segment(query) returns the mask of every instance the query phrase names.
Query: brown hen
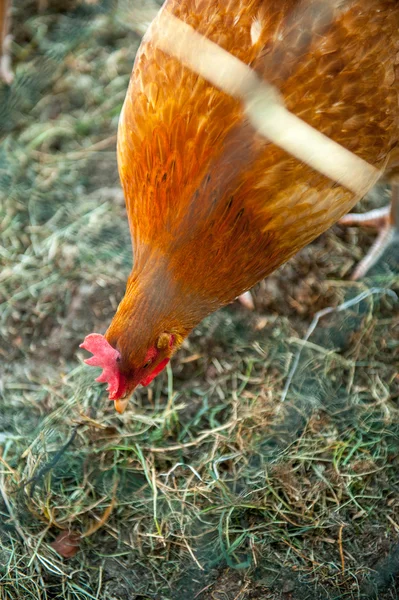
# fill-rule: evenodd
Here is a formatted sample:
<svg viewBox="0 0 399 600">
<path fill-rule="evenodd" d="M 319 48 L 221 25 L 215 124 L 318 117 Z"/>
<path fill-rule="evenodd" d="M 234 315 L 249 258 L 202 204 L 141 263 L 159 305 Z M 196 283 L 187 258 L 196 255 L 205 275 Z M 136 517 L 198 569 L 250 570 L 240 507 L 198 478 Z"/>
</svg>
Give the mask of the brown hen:
<svg viewBox="0 0 399 600">
<path fill-rule="evenodd" d="M 265 277 L 344 215 L 359 200 L 355 192 L 325 176 L 262 137 L 251 125 L 240 102 L 217 88 L 156 46 L 156 25 L 144 39 L 138 52 L 118 129 L 118 162 L 133 243 L 134 263 L 125 294 L 104 337 L 99 334 L 88 335 L 82 347 L 95 354 L 87 363 L 104 368 L 99 381 L 108 382 L 109 395 L 120 412 L 124 410 L 128 396 L 138 384 L 147 385 L 164 367 L 190 331 L 208 314 L 227 304 Z M 399 139 L 399 121 L 397 68 L 399 44 L 399 6 L 396 0 L 343 0 L 338 2 L 250 0 L 167 0 L 164 9 L 251 67 L 259 77 L 277 87 L 288 109 L 307 123 L 380 170 L 389 169 L 390 156 Z"/>
</svg>

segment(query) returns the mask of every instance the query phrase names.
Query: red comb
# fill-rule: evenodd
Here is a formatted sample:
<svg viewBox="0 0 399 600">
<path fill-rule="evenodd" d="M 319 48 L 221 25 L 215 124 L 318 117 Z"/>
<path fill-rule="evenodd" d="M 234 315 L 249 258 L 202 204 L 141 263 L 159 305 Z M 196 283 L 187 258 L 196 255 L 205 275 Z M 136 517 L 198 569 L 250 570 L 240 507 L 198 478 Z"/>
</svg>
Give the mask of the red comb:
<svg viewBox="0 0 399 600">
<path fill-rule="evenodd" d="M 101 367 L 103 370 L 100 376 L 95 380 L 102 383 L 108 383 L 107 389 L 110 400 L 115 400 L 121 398 L 125 392 L 126 384 L 125 378 L 120 372 L 118 366 L 118 359 L 121 357 L 119 351 L 112 347 L 108 342 L 103 335 L 94 333 L 87 336 L 80 347 L 92 353 L 92 357 L 84 361 L 87 365 Z"/>
</svg>

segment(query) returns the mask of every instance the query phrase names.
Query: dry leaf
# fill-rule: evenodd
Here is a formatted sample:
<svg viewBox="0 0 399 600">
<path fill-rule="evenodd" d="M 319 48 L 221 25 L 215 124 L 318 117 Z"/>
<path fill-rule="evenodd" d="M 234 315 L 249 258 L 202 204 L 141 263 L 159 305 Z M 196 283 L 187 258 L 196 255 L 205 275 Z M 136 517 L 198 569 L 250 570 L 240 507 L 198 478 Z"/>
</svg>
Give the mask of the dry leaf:
<svg viewBox="0 0 399 600">
<path fill-rule="evenodd" d="M 50 544 L 53 549 L 64 558 L 71 558 L 76 555 L 79 550 L 80 546 L 81 535 L 79 533 L 71 531 L 62 531 L 54 541 Z"/>
</svg>

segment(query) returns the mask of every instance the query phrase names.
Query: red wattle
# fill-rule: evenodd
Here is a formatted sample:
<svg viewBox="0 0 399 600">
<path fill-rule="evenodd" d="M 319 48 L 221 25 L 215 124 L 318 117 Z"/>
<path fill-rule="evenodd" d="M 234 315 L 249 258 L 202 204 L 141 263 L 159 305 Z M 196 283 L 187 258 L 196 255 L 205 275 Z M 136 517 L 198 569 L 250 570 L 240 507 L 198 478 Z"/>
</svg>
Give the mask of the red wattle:
<svg viewBox="0 0 399 600">
<path fill-rule="evenodd" d="M 160 362 L 150 374 L 142 379 L 139 383 L 143 386 L 145 386 L 149 385 L 156 376 L 165 368 L 168 363 L 170 359 L 169 358 L 165 358 L 164 360 Z"/>
</svg>

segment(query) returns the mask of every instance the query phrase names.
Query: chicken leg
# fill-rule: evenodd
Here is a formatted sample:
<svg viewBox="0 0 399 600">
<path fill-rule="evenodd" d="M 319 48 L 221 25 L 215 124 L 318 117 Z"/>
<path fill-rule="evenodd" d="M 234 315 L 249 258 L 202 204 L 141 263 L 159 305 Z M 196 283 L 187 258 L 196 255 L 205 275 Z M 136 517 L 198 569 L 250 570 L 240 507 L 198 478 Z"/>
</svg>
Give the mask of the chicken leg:
<svg viewBox="0 0 399 600">
<path fill-rule="evenodd" d="M 246 291 L 237 298 L 237 299 L 242 305 L 242 306 L 251 311 L 255 309 L 255 306 L 254 301 L 252 295 L 250 291 Z"/>
<path fill-rule="evenodd" d="M 339 223 L 346 226 L 351 226 L 355 225 L 373 227 L 377 229 L 379 233 L 374 243 L 366 255 L 357 266 L 351 277 L 353 280 L 357 280 L 365 276 L 370 269 L 375 265 L 382 256 L 386 250 L 395 240 L 399 238 L 399 177 L 395 177 L 392 182 L 392 191 L 391 206 L 373 210 L 363 214 L 349 213 L 340 220 Z"/>
<path fill-rule="evenodd" d="M 13 73 L 11 69 L 11 63 L 9 53 L 9 49 L 11 41 L 11 35 L 9 34 L 10 16 L 10 10 L 11 4 L 10 0 L 0 0 L 0 79 L 9 85 L 13 80 Z"/>
<path fill-rule="evenodd" d="M 362 214 L 350 213 L 341 218 L 339 224 L 346 226 L 363 226 L 376 228 L 379 233 L 375 241 L 366 255 L 359 263 L 355 269 L 351 277 L 355 281 L 365 276 L 370 269 L 377 263 L 389 246 L 399 238 L 399 175 L 392 182 L 391 205 L 381 208 L 372 210 Z M 238 301 L 246 308 L 250 310 L 254 310 L 254 302 L 250 291 L 248 291 L 238 297 Z"/>
</svg>

